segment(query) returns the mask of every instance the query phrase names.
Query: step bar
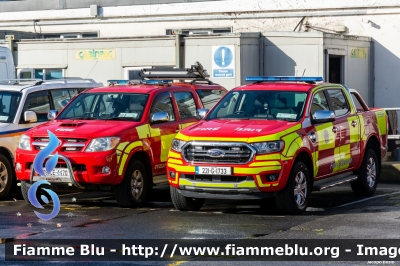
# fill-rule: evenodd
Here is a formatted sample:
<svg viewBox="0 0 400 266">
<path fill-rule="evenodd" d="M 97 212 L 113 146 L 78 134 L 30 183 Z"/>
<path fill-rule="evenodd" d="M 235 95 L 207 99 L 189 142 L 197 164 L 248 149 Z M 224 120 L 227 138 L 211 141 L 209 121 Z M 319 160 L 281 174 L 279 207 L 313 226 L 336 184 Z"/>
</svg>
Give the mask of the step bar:
<svg viewBox="0 0 400 266">
<path fill-rule="evenodd" d="M 325 179 L 319 180 L 314 182 L 313 191 L 320 191 L 339 185 L 345 183 L 354 181 L 358 179 L 358 175 L 345 173 L 347 174 L 344 174 L 332 177 Z"/>
</svg>

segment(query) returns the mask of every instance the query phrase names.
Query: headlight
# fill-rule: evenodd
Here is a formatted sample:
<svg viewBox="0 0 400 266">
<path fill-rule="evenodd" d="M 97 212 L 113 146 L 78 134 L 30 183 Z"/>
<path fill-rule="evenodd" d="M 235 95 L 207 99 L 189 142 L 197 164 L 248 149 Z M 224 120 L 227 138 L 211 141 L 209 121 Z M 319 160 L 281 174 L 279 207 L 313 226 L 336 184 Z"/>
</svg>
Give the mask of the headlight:
<svg viewBox="0 0 400 266">
<path fill-rule="evenodd" d="M 185 142 L 187 141 L 177 140 L 179 139 L 174 139 L 172 143 L 171 149 L 178 152 L 182 152 L 182 146 L 187 143 Z"/>
<path fill-rule="evenodd" d="M 120 138 L 116 137 L 106 137 L 102 138 L 97 138 L 92 140 L 88 146 L 85 151 L 88 152 L 94 152 L 107 151 L 112 149 L 116 147 L 118 144 L 120 140 Z"/>
<path fill-rule="evenodd" d="M 263 142 L 250 144 L 257 150 L 257 154 L 267 154 L 269 153 L 278 152 L 282 150 L 284 146 L 284 142 L 282 141 L 275 141 L 271 142 Z"/>
<path fill-rule="evenodd" d="M 24 134 L 23 134 L 20 139 L 18 144 L 18 148 L 22 149 L 23 150 L 31 150 L 30 139 L 30 137 Z"/>
</svg>

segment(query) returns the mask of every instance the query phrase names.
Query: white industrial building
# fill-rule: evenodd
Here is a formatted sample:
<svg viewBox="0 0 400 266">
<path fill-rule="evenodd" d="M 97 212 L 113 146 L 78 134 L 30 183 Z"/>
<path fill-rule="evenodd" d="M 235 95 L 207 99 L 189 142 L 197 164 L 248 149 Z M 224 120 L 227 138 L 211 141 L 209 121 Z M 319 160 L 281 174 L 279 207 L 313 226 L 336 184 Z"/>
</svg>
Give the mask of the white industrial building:
<svg viewBox="0 0 400 266">
<path fill-rule="evenodd" d="M 222 47 L 227 47 L 233 51 L 233 76 L 211 77 L 212 80 L 229 88 L 242 84 L 244 75 L 304 75 L 309 76 L 322 75 L 327 80 L 342 83 L 361 92 L 371 106 L 398 107 L 400 103 L 397 97 L 400 78 L 397 72 L 400 67 L 400 23 L 400 1 L 383 0 L 379 1 L 361 0 L 350 1 L 302 0 L 295 1 L 257 0 L 146 0 L 27 0 L 23 1 L 0 1 L 0 39 L 9 34 L 16 37 L 13 45 L 16 68 L 25 75 L 50 77 L 88 75 L 93 78 L 130 78 L 130 72 L 144 66 L 155 65 L 180 65 L 189 66 L 194 60 L 202 62 L 211 74 L 219 69 L 212 61 L 212 54 Z M 179 43 L 180 49 L 176 49 L 175 32 L 184 34 Z M 107 54 L 101 57 L 87 55 L 91 52 Z M 179 57 L 175 51 L 180 51 Z"/>
</svg>

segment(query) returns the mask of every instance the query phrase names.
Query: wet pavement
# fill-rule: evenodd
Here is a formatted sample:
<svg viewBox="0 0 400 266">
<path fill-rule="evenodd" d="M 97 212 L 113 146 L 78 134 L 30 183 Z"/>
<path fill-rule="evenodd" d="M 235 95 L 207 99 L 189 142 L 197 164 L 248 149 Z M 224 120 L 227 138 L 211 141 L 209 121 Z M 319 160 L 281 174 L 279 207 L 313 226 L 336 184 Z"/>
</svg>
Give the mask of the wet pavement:
<svg viewBox="0 0 400 266">
<path fill-rule="evenodd" d="M 377 194 L 370 198 L 362 198 L 354 196 L 349 185 L 347 184 L 324 191 L 313 193 L 307 210 L 304 214 L 296 216 L 281 215 L 261 208 L 258 201 L 252 202 L 208 201 L 199 212 L 181 212 L 175 210 L 170 199 L 168 187 L 155 188 L 151 199 L 145 207 L 137 209 L 120 208 L 110 195 L 95 193 L 71 193 L 59 196 L 61 201 L 61 210 L 58 216 L 49 221 L 41 221 L 33 212 L 35 208 L 19 198 L 0 201 L 0 237 L 2 244 L 6 241 L 11 242 L 17 239 L 178 239 L 272 239 L 305 239 L 326 238 L 330 239 L 343 238 L 400 238 L 400 184 L 384 183 L 378 186 Z M 0 260 L 4 260 L 4 243 L 0 247 Z M 196 265 L 201 263 L 191 262 L 190 265 Z M 12 262 L 8 265 L 20 265 Z M 159 264 L 164 265 L 169 264 L 165 262 Z"/>
</svg>

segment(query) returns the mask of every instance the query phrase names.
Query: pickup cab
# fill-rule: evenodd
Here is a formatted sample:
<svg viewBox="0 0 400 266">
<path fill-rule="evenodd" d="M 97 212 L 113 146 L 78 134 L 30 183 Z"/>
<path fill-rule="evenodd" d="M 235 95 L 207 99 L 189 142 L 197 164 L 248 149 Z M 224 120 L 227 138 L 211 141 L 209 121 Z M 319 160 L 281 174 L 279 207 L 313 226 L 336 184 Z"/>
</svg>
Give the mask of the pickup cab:
<svg viewBox="0 0 400 266">
<path fill-rule="evenodd" d="M 200 210 L 206 198 L 245 200 L 261 199 L 271 207 L 288 214 L 298 214 L 304 212 L 308 204 L 311 191 L 317 191 L 350 181 L 353 193 L 363 196 L 371 196 L 376 191 L 381 165 L 381 158 L 385 155 L 387 147 L 387 116 L 383 109 L 368 107 L 357 92 L 338 84 L 323 83 L 321 77 L 248 77 L 247 80 L 255 83 L 235 88 L 225 95 L 211 111 L 198 109 L 198 114 L 205 116 L 201 121 L 182 130 L 173 140 L 167 163 L 167 171 L 173 205 L 179 210 Z"/>
<path fill-rule="evenodd" d="M 198 66 L 192 66 L 187 76 L 177 76 L 173 73 L 167 77 L 182 80 L 193 78 L 192 82 L 172 82 L 168 80 L 110 81 L 110 86 L 92 89 L 82 93 L 76 97 L 58 114 L 54 120 L 27 131 L 21 138 L 15 157 L 17 178 L 21 181 L 22 194 L 29 203 L 27 192 L 31 184 L 39 180 L 46 180 L 53 185 L 67 185 L 85 189 L 97 188 L 106 191 L 113 190 L 118 204 L 122 207 L 142 206 L 146 201 L 153 185 L 167 183 L 166 172 L 166 161 L 171 143 L 178 131 L 196 122 L 196 109 L 214 105 L 216 101 L 226 93 L 226 89 L 207 80 L 203 80 L 204 75 L 195 75 L 195 71 L 202 73 Z M 50 170 L 48 166 L 52 157 L 57 155 L 58 159 Z M 55 147 L 45 154 L 41 153 L 49 149 L 53 142 Z M 48 157 L 40 162 L 40 155 Z M 160 71 L 165 74 L 169 70 L 164 68 Z M 55 117 L 55 112 L 49 112 L 50 117 Z M 150 69 L 149 72 L 154 73 L 157 69 Z M 46 167 L 46 171 L 43 170 L 43 163 Z M 152 75 L 144 70 L 144 74 Z"/>
</svg>

